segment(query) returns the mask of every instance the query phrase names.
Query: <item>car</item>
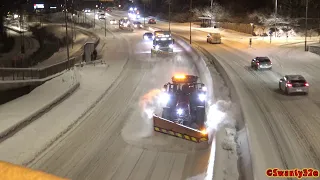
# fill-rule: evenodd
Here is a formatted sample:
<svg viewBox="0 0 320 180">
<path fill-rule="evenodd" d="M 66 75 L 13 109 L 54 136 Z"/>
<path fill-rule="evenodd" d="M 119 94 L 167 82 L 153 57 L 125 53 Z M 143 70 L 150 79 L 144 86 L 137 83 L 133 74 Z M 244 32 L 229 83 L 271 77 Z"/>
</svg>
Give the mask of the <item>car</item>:
<svg viewBox="0 0 320 180">
<path fill-rule="evenodd" d="M 111 21 L 110 19 L 110 24 L 113 25 L 117 24 L 119 22 L 114 19 L 112 19 Z"/>
<path fill-rule="evenodd" d="M 96 10 L 96 14 L 100 14 L 104 12 L 102 10 L 98 10 L 97 12 Z"/>
<path fill-rule="evenodd" d="M 150 20 L 149 18 L 148 24 L 156 24 L 156 20 L 152 18 Z"/>
<path fill-rule="evenodd" d="M 143 28 L 143 27 L 142 23 L 138 21 L 134 21 L 133 24 L 135 28 Z"/>
<path fill-rule="evenodd" d="M 144 32 L 143 39 L 146 40 L 153 40 L 154 36 L 152 32 L 146 32 L 145 34 Z"/>
<path fill-rule="evenodd" d="M 289 95 L 293 93 L 302 93 L 306 95 L 309 93 L 309 84 L 306 80 L 302 75 L 285 75 L 284 77 L 279 80 L 279 90 L 283 92 L 288 95 Z"/>
<path fill-rule="evenodd" d="M 221 44 L 221 37 L 220 33 L 209 33 L 207 36 L 207 43 L 214 44 Z"/>
<path fill-rule="evenodd" d="M 255 69 L 256 70 L 265 70 L 263 69 L 271 70 L 272 68 L 272 64 L 271 60 L 267 57 L 257 57 L 253 59 L 252 58 L 251 64 L 251 68 Z"/>
<path fill-rule="evenodd" d="M 105 14 L 99 14 L 98 17 L 98 19 L 105 19 Z"/>
<path fill-rule="evenodd" d="M 87 8 L 83 10 L 85 13 L 90 13 L 91 11 L 91 10 Z"/>
<path fill-rule="evenodd" d="M 109 8 L 106 8 L 107 13 L 108 12 L 112 12 L 112 10 L 109 6 Z"/>
</svg>

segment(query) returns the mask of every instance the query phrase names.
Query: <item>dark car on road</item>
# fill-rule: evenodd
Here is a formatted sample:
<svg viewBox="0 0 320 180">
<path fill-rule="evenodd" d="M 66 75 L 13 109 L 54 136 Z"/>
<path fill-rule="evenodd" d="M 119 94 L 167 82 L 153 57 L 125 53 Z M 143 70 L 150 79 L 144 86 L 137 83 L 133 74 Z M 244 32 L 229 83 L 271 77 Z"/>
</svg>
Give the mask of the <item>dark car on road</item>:
<svg viewBox="0 0 320 180">
<path fill-rule="evenodd" d="M 153 33 L 151 32 L 146 32 L 145 34 L 144 32 L 143 39 L 146 40 L 153 40 Z"/>
<path fill-rule="evenodd" d="M 150 20 L 149 18 L 148 24 L 156 24 L 156 20 L 152 18 Z"/>
<path fill-rule="evenodd" d="M 261 70 L 265 69 L 270 70 L 272 69 L 272 64 L 271 60 L 267 57 L 257 57 L 253 59 L 252 58 L 251 64 L 251 68 L 255 69 L 256 70 Z"/>
<path fill-rule="evenodd" d="M 135 21 L 134 23 L 133 21 L 134 28 L 143 28 L 143 26 L 141 22 L 137 21 Z"/>
</svg>

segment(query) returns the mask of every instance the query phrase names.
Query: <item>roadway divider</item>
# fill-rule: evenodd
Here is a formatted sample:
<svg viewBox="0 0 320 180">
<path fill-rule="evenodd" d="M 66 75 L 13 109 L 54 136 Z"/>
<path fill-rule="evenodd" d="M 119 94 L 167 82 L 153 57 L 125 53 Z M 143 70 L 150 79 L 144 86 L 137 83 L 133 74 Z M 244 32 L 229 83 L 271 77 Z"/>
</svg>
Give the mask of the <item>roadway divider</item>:
<svg viewBox="0 0 320 180">
<path fill-rule="evenodd" d="M 64 61 L 42 68 L 0 68 L 0 77 L 2 81 L 25 80 L 35 80 L 44 79 L 51 76 L 61 72 L 74 66 L 76 62 L 76 60 L 74 57 Z"/>
</svg>

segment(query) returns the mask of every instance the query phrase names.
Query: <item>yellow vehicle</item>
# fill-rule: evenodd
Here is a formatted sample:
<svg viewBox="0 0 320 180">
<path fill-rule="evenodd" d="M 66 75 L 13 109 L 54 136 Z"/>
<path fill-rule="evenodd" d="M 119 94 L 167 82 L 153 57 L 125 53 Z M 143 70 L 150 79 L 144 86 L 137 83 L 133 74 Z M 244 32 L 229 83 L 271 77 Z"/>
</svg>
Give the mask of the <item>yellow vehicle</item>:
<svg viewBox="0 0 320 180">
<path fill-rule="evenodd" d="M 0 179 L 3 180 L 67 180 L 69 179 L 62 178 L 52 175 L 45 173 L 40 171 L 34 170 L 20 166 L 5 162 L 1 161 L 0 162 Z"/>
<path fill-rule="evenodd" d="M 162 94 L 159 99 L 164 106 L 161 116 L 155 115 L 153 116 L 154 128 L 155 131 L 167 134 L 174 136 L 197 143 L 201 143 L 203 142 L 207 143 L 208 139 L 208 135 L 206 131 L 205 120 L 206 122 L 206 113 L 205 109 L 206 101 L 206 88 L 204 84 L 197 82 L 199 77 L 192 75 L 175 75 L 172 79 L 172 83 L 168 83 L 164 85 Z"/>
<path fill-rule="evenodd" d="M 209 33 L 207 36 L 207 43 L 214 44 L 221 44 L 221 34 L 219 33 Z"/>
</svg>

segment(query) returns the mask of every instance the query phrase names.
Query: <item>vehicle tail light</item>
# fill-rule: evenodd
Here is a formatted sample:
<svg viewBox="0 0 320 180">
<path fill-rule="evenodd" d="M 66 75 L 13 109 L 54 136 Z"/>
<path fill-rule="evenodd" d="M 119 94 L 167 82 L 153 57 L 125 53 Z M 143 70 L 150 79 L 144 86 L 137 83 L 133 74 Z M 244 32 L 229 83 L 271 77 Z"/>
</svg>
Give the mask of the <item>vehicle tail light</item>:
<svg viewBox="0 0 320 180">
<path fill-rule="evenodd" d="M 287 83 L 286 86 L 288 87 L 292 87 L 292 84 L 291 83 Z"/>
<path fill-rule="evenodd" d="M 304 83 L 306 84 L 304 85 L 308 87 L 310 85 L 308 83 Z"/>
<path fill-rule="evenodd" d="M 272 64 L 272 62 L 270 61 L 271 66 Z"/>
<path fill-rule="evenodd" d="M 255 63 L 259 66 L 260 63 L 259 62 Z"/>
</svg>

